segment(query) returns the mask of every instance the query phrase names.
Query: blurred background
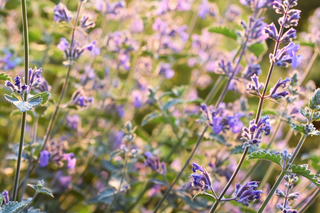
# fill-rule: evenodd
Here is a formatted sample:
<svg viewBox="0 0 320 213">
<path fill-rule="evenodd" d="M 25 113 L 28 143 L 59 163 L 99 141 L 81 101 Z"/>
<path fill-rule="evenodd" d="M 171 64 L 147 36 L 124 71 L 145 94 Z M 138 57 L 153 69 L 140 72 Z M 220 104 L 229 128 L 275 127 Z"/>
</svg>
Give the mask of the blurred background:
<svg viewBox="0 0 320 213">
<path fill-rule="evenodd" d="M 62 63 L 64 59 L 63 53 L 56 48 L 57 43 L 59 42 L 62 35 L 66 35 L 65 28 L 59 27 L 54 23 L 52 14 L 53 8 L 60 1 L 38 0 L 27 1 L 28 6 L 30 50 L 30 67 L 43 67 L 45 79 L 57 90 L 51 91 L 53 97 L 57 98 L 61 88 L 56 86 L 61 84 L 66 71 Z M 15 63 L 20 64 L 13 69 L 8 69 L 8 71 L 13 77 L 15 73 L 23 73 L 23 50 L 21 34 L 22 31 L 20 9 L 20 2 L 17 0 L 9 0 L 0 11 L 0 51 L 0 58 L 4 57 L 6 52 L 11 49 L 15 52 L 16 56 Z M 9 149 L 8 142 L 18 143 L 19 138 L 19 122 L 20 116 L 11 113 L 13 107 L 3 99 L 3 95 L 8 91 L 1 87 L 0 92 L 0 157 L 4 156 Z M 188 66 L 187 62 L 174 66 L 175 76 L 162 85 L 162 90 L 168 90 L 176 86 L 189 84 L 192 74 L 193 69 Z M 310 27 L 309 22 L 309 18 L 320 5 L 320 0 L 299 0 L 297 8 L 302 10 L 301 17 L 297 30 L 299 34 L 308 31 Z M 236 0 L 209 0 L 217 4 L 221 13 L 231 4 L 237 4 L 242 10 L 241 18 L 247 21 L 247 16 L 251 11 Z M 7 167 L 0 172 L 0 189 L 7 187 L 10 183 L 15 163 L 13 162 Z M 320 57 L 318 57 L 313 66 L 309 79 L 313 80 L 319 88 L 320 84 Z M 301 155 L 319 147 L 320 143 L 320 139 L 316 137 L 308 139 L 301 151 Z M 275 83 L 280 77 L 284 78 L 288 76 L 288 69 L 276 67 L 273 74 L 272 83 Z M 198 95 L 202 98 L 206 97 L 218 76 L 213 73 L 209 73 L 213 80 L 210 85 L 204 88 L 198 88 Z M 200 34 L 202 29 L 213 24 L 209 19 L 203 20 L 198 18 L 196 26 L 193 33 Z M 265 79 L 269 65 L 269 52 L 264 54 L 261 64 L 263 72 L 260 79 Z M 265 13 L 266 20 L 263 20 L 267 23 L 275 22 L 278 27 L 277 20 L 280 16 L 271 9 Z M 259 180 L 263 178 L 265 172 L 269 165 L 267 162 L 263 162 L 259 172 L 255 172 L 253 179 Z M 229 51 L 234 49 L 237 44 L 228 40 L 222 40 L 221 46 Z M 47 123 L 47 119 L 39 119 L 39 126 L 38 135 L 44 135 Z M 78 0 L 65 0 L 64 2 L 69 10 L 76 11 Z M 240 98 L 240 94 L 230 91 L 224 101 L 229 102 L 234 100 Z M 139 111 L 135 118 L 135 122 L 140 124 L 142 119 L 147 113 L 146 111 Z M 315 202 L 313 206 L 308 211 L 309 213 L 320 212 L 320 202 Z M 110 32 L 115 31 L 119 27 L 117 23 L 110 22 L 107 30 Z M 249 98 L 250 109 L 255 109 L 257 104 L 257 98 Z M 300 136 L 295 136 L 291 138 L 290 145 L 295 146 Z M 178 13 L 177 17 L 187 24 L 191 22 L 190 17 L 186 19 Z M 301 49 L 304 54 L 313 50 L 309 47 L 304 45 Z M 32 127 L 28 126 L 26 140 L 30 140 Z M 267 43 L 272 53 L 274 42 L 268 38 Z M 99 76 L 104 71 L 104 67 L 95 67 Z M 270 183 L 271 185 L 280 171 L 275 171 L 271 179 Z M 127 73 L 120 72 L 118 75 L 122 79 L 127 79 Z M 96 26 L 101 26 L 102 21 L 100 17 L 96 20 Z M 71 97 L 73 91 L 71 89 L 66 96 L 66 100 Z M 151 125 L 146 127 L 146 131 L 151 132 L 154 127 Z M 94 115 L 96 111 L 92 110 L 87 112 L 89 116 Z M 304 60 L 307 64 L 311 57 L 305 57 Z M 315 123 L 316 127 L 320 130 L 320 123 Z M 302 40 L 299 35 L 297 41 Z M 300 163 L 307 163 L 307 161 L 301 161 Z M 289 74 L 293 71 L 290 67 Z M 126 1 L 127 5 L 132 1 Z M 80 66 L 75 69 L 81 70 Z M 27 117 L 30 121 L 33 118 Z M 216 99 L 211 102 L 215 103 Z"/>
</svg>

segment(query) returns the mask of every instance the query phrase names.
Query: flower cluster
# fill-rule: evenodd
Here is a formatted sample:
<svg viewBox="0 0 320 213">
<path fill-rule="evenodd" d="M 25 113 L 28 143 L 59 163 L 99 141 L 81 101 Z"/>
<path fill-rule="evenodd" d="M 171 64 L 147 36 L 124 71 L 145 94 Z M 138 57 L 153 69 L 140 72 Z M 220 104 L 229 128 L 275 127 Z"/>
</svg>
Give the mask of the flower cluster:
<svg viewBox="0 0 320 213">
<path fill-rule="evenodd" d="M 277 50 L 276 54 L 270 54 L 270 62 L 275 64 L 277 66 L 284 66 L 286 67 L 291 64 L 293 68 L 296 68 L 301 62 L 303 58 L 301 55 L 295 55 L 301 45 L 295 44 L 291 40 L 296 38 L 296 29 L 291 28 L 285 33 L 283 35 L 280 35 L 273 22 L 265 28 L 265 32 L 271 39 L 275 40 L 278 44 L 282 42 L 282 43 L 286 43 L 290 42 L 289 44 L 281 49 Z M 278 14 L 283 14 L 283 16 L 278 20 L 281 27 L 281 34 L 285 28 L 289 28 L 291 26 L 297 26 L 301 11 L 294 9 L 289 9 L 297 5 L 297 1 L 285 0 L 283 3 L 275 1 L 273 6 Z"/>
<path fill-rule="evenodd" d="M 68 170 L 69 169 L 73 169 L 75 167 L 76 163 L 76 158 L 74 157 L 74 153 L 64 153 L 65 145 L 65 141 L 60 141 L 58 142 L 54 140 L 52 140 L 46 148 L 40 152 L 39 163 L 40 167 L 46 167 L 49 163 L 49 161 L 52 161 L 56 163 L 60 166 L 62 166 L 63 162 L 61 161 L 66 161 Z"/>
<path fill-rule="evenodd" d="M 199 166 L 198 164 L 194 163 L 192 163 L 192 168 L 193 174 L 190 175 L 190 176 L 192 179 L 192 186 L 198 188 L 198 187 L 202 190 L 212 190 L 212 180 L 209 174 L 203 166 Z M 196 172 L 199 171 L 199 173 Z"/>
<path fill-rule="evenodd" d="M 155 156 L 150 152 L 146 152 L 144 153 L 147 158 L 144 163 L 145 165 L 145 166 L 149 167 L 154 171 L 155 171 L 160 174 L 164 176 L 166 173 L 166 164 L 164 162 L 160 162 L 160 161 L 159 157 Z"/>
<path fill-rule="evenodd" d="M 100 50 L 96 45 L 96 41 L 94 41 L 90 44 L 80 47 L 79 43 L 75 41 L 72 43 L 75 43 L 71 46 L 67 40 L 68 39 L 62 38 L 59 44 L 57 46 L 59 50 L 63 51 L 67 60 L 74 60 L 79 58 L 84 52 L 85 51 L 89 51 L 93 53 L 94 55 L 98 55 L 100 54 Z"/>
<path fill-rule="evenodd" d="M 77 89 L 79 90 L 76 90 L 73 94 L 71 98 L 71 103 L 75 105 L 77 105 L 81 107 L 86 107 L 93 103 L 93 99 L 94 100 L 92 97 L 88 97 L 86 96 L 84 91 L 81 89 Z"/>
<path fill-rule="evenodd" d="M 257 199 L 260 199 L 260 197 L 263 192 L 264 191 L 258 190 L 258 181 L 251 181 L 241 186 L 241 184 L 236 184 L 235 194 L 236 196 L 235 201 L 245 206 L 249 206 L 249 202 L 251 202 Z"/>
<path fill-rule="evenodd" d="M 227 106 L 231 109 L 229 110 L 227 109 L 225 103 L 221 103 L 217 109 L 214 109 L 212 105 L 208 107 L 204 104 L 201 105 L 201 108 L 206 118 L 209 122 L 209 123 L 212 127 L 212 129 L 215 134 L 219 134 L 222 131 L 230 128 L 231 129 L 233 133 L 239 133 L 243 126 L 242 120 L 241 122 L 240 119 L 243 115 L 241 112 L 233 111 L 232 110 L 233 105 L 229 105 Z"/>
<path fill-rule="evenodd" d="M 241 139 L 244 143 L 243 147 L 254 145 L 258 146 L 261 142 L 261 139 L 263 135 L 269 135 L 271 131 L 271 126 L 269 120 L 269 116 L 265 116 L 261 118 L 260 118 L 256 125 L 255 120 L 251 120 L 249 128 L 245 127 L 243 129 L 242 137 Z"/>
<path fill-rule="evenodd" d="M 292 174 L 286 174 L 284 178 L 286 182 L 285 185 L 286 189 L 285 192 L 277 188 L 275 194 L 280 198 L 284 198 L 284 200 L 283 204 L 278 203 L 276 206 L 276 207 L 284 213 L 297 213 L 297 211 L 290 206 L 289 205 L 289 201 L 293 201 L 299 198 L 299 194 L 298 192 L 292 193 L 290 193 L 290 190 L 292 190 L 294 186 L 294 185 L 298 180 L 298 176 L 297 178 L 296 174 L 290 173 Z"/>
<path fill-rule="evenodd" d="M 54 6 L 53 10 L 54 12 L 54 20 L 57 22 L 69 22 L 72 18 L 71 12 L 67 9 L 65 5 L 61 3 L 57 4 L 59 5 Z"/>
</svg>

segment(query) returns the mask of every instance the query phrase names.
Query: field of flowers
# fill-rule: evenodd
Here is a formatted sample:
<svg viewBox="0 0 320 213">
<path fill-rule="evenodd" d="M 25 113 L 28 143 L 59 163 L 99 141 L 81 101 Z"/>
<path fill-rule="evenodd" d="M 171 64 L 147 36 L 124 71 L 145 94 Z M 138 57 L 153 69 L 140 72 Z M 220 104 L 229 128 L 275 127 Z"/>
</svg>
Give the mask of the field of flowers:
<svg viewBox="0 0 320 213">
<path fill-rule="evenodd" d="M 320 0 L 102 0 L 0 0 L 0 119 L 0 213 L 123 213 L 176 213 L 180 212 L 227 213 L 319 213 L 320 175 L 320 88 L 319 62 L 320 56 Z"/>
</svg>

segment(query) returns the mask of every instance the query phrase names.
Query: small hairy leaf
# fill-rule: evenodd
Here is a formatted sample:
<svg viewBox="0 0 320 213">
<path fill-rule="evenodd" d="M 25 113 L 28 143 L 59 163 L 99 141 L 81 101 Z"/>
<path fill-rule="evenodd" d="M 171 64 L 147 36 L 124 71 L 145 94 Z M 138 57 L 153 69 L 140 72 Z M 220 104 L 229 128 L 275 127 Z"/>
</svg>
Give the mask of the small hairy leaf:
<svg viewBox="0 0 320 213">
<path fill-rule="evenodd" d="M 143 126 L 150 122 L 150 121 L 154 119 L 162 116 L 160 112 L 159 111 L 156 111 L 152 112 L 148 114 L 142 119 L 141 126 Z"/>
<path fill-rule="evenodd" d="M 6 204 L 1 207 L 0 208 L 0 213 L 14 213 L 18 212 L 22 209 L 28 205 L 28 203 L 22 203 L 10 201 L 10 202 Z"/>
<path fill-rule="evenodd" d="M 235 146 L 235 147 L 231 149 L 231 154 L 242 154 L 245 148 L 241 145 L 239 145 Z M 254 146 L 250 146 L 248 152 L 248 154 L 255 152 L 262 149 L 258 148 L 260 147 Z"/>
<path fill-rule="evenodd" d="M 204 138 L 211 140 L 213 140 L 221 144 L 225 144 L 223 145 L 227 144 L 227 142 L 224 137 L 223 135 L 217 135 L 212 132 L 209 134 L 205 133 L 204 136 Z"/>
<path fill-rule="evenodd" d="M 307 164 L 303 165 L 294 165 L 294 163 L 291 167 L 290 173 L 294 173 L 302 176 L 306 178 L 312 182 L 319 187 L 320 187 L 320 177 L 318 175 L 312 174 L 311 175 L 311 171 L 308 169 L 308 165 Z"/>
<path fill-rule="evenodd" d="M 170 100 L 164 104 L 163 109 L 165 111 L 172 107 L 172 106 L 182 103 L 182 100 L 180 99 L 174 99 Z"/>
<path fill-rule="evenodd" d="M 267 160 L 275 163 L 282 167 L 281 164 L 282 159 L 283 159 L 281 155 L 279 153 L 278 155 L 268 152 L 265 150 L 260 150 L 262 151 L 257 151 L 250 154 L 247 159 L 249 160 L 254 159 L 256 159 Z"/>
<path fill-rule="evenodd" d="M 196 195 L 194 195 L 193 199 L 197 198 L 195 197 L 204 196 L 209 197 L 215 199 L 213 200 L 217 199 L 211 194 L 206 192 L 201 192 L 197 193 Z"/>
<path fill-rule="evenodd" d="M 100 200 L 110 197 L 114 196 L 116 193 L 116 191 L 112 188 L 108 188 L 104 190 L 98 195 L 98 200 Z"/>
<path fill-rule="evenodd" d="M 217 27 L 213 27 L 209 29 L 209 32 L 221 34 L 226 36 L 235 40 L 237 40 L 237 36 L 238 37 L 236 32 L 233 30 L 229 29 L 224 26 L 215 26 Z"/>
<path fill-rule="evenodd" d="M 10 76 L 4 73 L 0 73 L 0 80 L 6 80 L 11 81 L 11 77 L 8 77 Z"/>
</svg>

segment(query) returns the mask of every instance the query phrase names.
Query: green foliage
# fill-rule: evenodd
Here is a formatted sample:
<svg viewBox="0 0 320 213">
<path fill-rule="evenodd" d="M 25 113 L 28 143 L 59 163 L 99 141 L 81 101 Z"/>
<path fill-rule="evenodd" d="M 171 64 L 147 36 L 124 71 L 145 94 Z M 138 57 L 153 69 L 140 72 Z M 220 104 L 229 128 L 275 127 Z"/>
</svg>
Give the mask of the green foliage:
<svg viewBox="0 0 320 213">
<path fill-rule="evenodd" d="M 21 209 L 25 208 L 28 204 L 29 203 L 16 202 L 10 201 L 10 202 L 6 204 L 1 207 L 0 208 L 0 213 L 16 213 L 20 212 Z"/>
<path fill-rule="evenodd" d="M 52 193 L 49 189 L 44 188 L 44 180 L 39 180 L 37 184 L 36 185 L 28 184 L 28 186 L 36 190 L 35 194 L 36 193 L 37 194 L 41 193 L 39 194 L 45 194 L 51 196 L 52 198 L 54 197 Z"/>
<path fill-rule="evenodd" d="M 141 126 L 144 126 L 145 125 L 156 118 L 162 117 L 162 116 L 161 112 L 157 111 L 153 111 L 155 112 L 152 112 L 148 114 L 142 119 Z"/>
<path fill-rule="evenodd" d="M 282 157 L 280 154 L 276 154 L 278 155 L 269 152 L 265 150 L 259 150 L 261 151 L 257 151 L 250 154 L 247 159 L 249 160 L 254 159 L 265 160 L 273 162 L 277 164 L 282 167 L 281 162 L 283 158 Z"/>
<path fill-rule="evenodd" d="M 204 138 L 218 142 L 218 143 L 226 145 L 227 143 L 227 142 L 223 135 L 220 134 L 219 136 L 219 134 L 217 135 L 212 132 L 208 134 L 206 133 L 204 134 Z"/>
<path fill-rule="evenodd" d="M 99 203 L 110 204 L 112 202 L 113 198 L 117 193 L 115 189 L 111 188 L 106 188 L 108 189 L 103 190 L 97 197 L 89 199 L 87 202 L 87 203 L 94 204 Z"/>
<path fill-rule="evenodd" d="M 295 165 L 293 164 L 290 168 L 290 173 L 294 173 L 298 175 L 300 175 L 306 178 L 313 183 L 319 187 L 320 187 L 320 177 L 318 175 L 312 174 L 311 175 L 311 171 L 308 169 L 308 165 Z"/>
<path fill-rule="evenodd" d="M 180 99 L 174 99 L 170 100 L 164 104 L 162 109 L 165 111 L 172 107 L 173 106 L 177 105 L 178 104 L 182 103 L 182 100 Z"/>
<path fill-rule="evenodd" d="M 316 130 L 312 123 L 310 124 L 300 124 L 290 123 L 291 128 L 297 132 L 301 133 L 303 135 L 312 136 L 316 136 L 320 135 L 320 131 Z"/>
<path fill-rule="evenodd" d="M 231 154 L 241 154 L 243 153 L 245 148 L 241 145 L 238 145 L 236 146 L 230 150 L 231 152 Z M 256 146 L 250 146 L 248 151 L 248 155 L 249 154 L 258 150 L 260 150 L 260 148 Z"/>
<path fill-rule="evenodd" d="M 194 195 L 193 199 L 196 199 L 194 198 L 201 196 L 199 197 L 203 196 L 210 197 L 212 200 L 212 197 L 214 201 L 215 200 L 217 199 L 214 197 L 215 196 L 211 194 L 203 191 L 204 192 L 198 192 L 198 193 Z"/>
<path fill-rule="evenodd" d="M 220 34 L 233 39 L 236 40 L 237 40 L 237 36 L 238 38 L 236 31 L 226 28 L 228 27 L 222 26 L 217 26 L 215 27 L 211 27 L 209 30 L 209 32 L 216 33 Z"/>
<path fill-rule="evenodd" d="M 268 48 L 265 41 L 264 41 L 260 43 L 258 43 L 252 44 L 252 45 L 248 47 L 248 51 L 249 50 L 257 57 L 259 57 L 265 54 L 268 49 Z"/>
<path fill-rule="evenodd" d="M 0 80 L 6 80 L 11 81 L 11 77 L 8 77 L 10 76 L 4 73 L 0 73 Z"/>
</svg>

